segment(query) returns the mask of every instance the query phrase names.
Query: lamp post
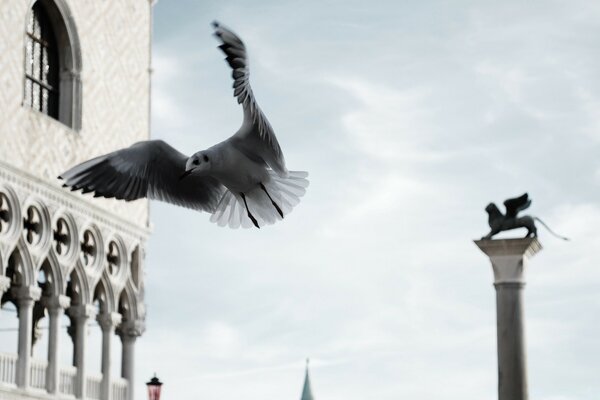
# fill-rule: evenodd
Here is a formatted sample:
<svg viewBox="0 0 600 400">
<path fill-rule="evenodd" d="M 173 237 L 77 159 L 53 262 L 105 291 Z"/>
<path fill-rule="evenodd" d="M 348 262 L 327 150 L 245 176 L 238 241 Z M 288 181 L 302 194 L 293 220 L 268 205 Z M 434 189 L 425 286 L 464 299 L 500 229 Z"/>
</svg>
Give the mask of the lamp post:
<svg viewBox="0 0 600 400">
<path fill-rule="evenodd" d="M 160 400 L 161 390 L 163 383 L 157 378 L 155 373 L 155 375 L 150 381 L 146 383 L 148 390 L 148 394 L 149 400 Z"/>
</svg>

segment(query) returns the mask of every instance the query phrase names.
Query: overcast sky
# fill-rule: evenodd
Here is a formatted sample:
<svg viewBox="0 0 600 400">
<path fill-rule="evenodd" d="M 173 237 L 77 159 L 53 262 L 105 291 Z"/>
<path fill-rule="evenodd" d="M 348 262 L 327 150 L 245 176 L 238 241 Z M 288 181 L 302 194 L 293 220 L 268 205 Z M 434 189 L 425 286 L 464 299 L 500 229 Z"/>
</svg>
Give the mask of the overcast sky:
<svg viewBox="0 0 600 400">
<path fill-rule="evenodd" d="M 188 154 L 208 147 L 237 131 L 243 113 L 232 97 L 230 73 L 209 26 L 214 18 L 238 32 L 248 47 L 253 89 L 283 148 L 289 169 L 310 171 L 311 186 L 300 204 L 284 221 L 260 230 L 229 230 L 210 223 L 208 215 L 157 203 L 152 204 L 153 235 L 148 245 L 146 275 L 147 331 L 137 344 L 137 399 L 146 399 L 143 384 L 155 370 L 164 383 L 164 400 L 299 400 L 305 359 L 310 356 L 313 388 L 317 400 L 435 400 L 497 399 L 495 297 L 489 260 L 471 242 L 488 232 L 485 205 L 528 191 L 534 202 L 529 212 L 544 219 L 554 230 L 573 239 L 570 243 L 555 239 L 540 226 L 540 239 L 545 249 L 530 262 L 525 299 L 530 398 L 541 400 L 593 400 L 600 394 L 600 232 L 600 74 L 600 3 L 588 1 L 304 1 L 224 1 L 160 0 L 154 8 L 152 137 L 163 139 Z"/>
</svg>

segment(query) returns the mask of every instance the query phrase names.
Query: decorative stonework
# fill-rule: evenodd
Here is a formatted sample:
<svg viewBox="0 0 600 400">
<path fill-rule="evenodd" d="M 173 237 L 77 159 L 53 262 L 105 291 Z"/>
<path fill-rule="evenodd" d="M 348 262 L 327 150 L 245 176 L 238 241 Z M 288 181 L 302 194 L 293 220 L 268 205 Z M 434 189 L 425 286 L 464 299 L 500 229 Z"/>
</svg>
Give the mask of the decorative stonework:
<svg viewBox="0 0 600 400">
<path fill-rule="evenodd" d="M 62 184 L 55 178 L 70 167 L 85 160 L 148 138 L 149 134 L 150 40 L 151 6 L 147 0 L 93 1 L 60 0 L 66 5 L 77 29 L 81 58 L 82 126 L 79 132 L 52 118 L 23 105 L 23 92 L 25 33 L 25 23 L 32 1 L 4 0 L 0 2 L 0 107 L 2 113 L 0 120 L 0 159 L 19 170 L 25 171 L 58 187 Z M 147 202 L 124 203 L 111 200 L 94 200 L 89 194 L 85 200 L 135 223 L 147 224 Z"/>
<path fill-rule="evenodd" d="M 66 30 L 60 31 L 73 40 L 74 57 L 61 73 L 71 98 L 76 106 L 73 114 L 59 117 L 65 124 L 23 105 L 25 26 L 33 1 L 0 0 L 0 156 L 0 297 L 17 305 L 19 320 L 18 354 L 0 354 L 0 400 L 67 399 L 90 397 L 85 384 L 92 382 L 90 390 L 103 389 L 91 397 L 107 400 L 133 400 L 133 389 L 127 385 L 134 375 L 134 339 L 143 333 L 145 316 L 143 271 L 144 249 L 149 233 L 148 202 L 144 200 L 129 202 L 95 198 L 65 189 L 57 176 L 77 163 L 149 138 L 151 14 L 151 2 L 146 0 L 98 1 L 52 0 L 65 22 Z M 107 329 L 103 341 L 103 362 L 108 372 L 110 363 L 110 342 L 115 328 L 123 344 L 122 361 L 124 368 L 121 378 L 105 375 L 101 382 L 85 373 L 87 322 L 99 312 L 99 323 Z M 68 331 L 72 334 L 74 365 L 60 365 L 58 352 L 61 346 L 70 347 L 71 343 L 58 343 L 60 319 L 65 312 L 72 322 Z M 41 340 L 48 340 L 48 360 L 33 360 L 30 347 Z M 37 327 L 42 318 L 50 327 L 43 332 Z"/>
</svg>

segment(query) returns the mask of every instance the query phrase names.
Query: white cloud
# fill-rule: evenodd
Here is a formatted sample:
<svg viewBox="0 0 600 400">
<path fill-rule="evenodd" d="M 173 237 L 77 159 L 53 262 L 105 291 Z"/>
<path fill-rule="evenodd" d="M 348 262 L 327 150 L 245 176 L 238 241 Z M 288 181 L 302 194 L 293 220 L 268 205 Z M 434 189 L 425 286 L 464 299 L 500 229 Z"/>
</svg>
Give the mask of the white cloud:
<svg viewBox="0 0 600 400">
<path fill-rule="evenodd" d="M 147 257 L 148 331 L 140 341 L 140 380 L 159 368 L 172 398 L 265 399 L 297 398 L 301 389 L 304 357 L 314 357 L 312 376 L 317 398 L 432 399 L 495 398 L 496 382 L 494 291 L 490 263 L 470 241 L 487 230 L 483 206 L 528 189 L 535 199 L 531 210 L 559 233 L 573 238 L 569 243 L 553 239 L 539 227 L 545 249 L 530 262 L 525 293 L 532 397 L 556 400 L 562 397 L 591 400 L 600 387 L 593 373 L 600 349 L 594 342 L 598 304 L 595 247 L 600 211 L 596 205 L 600 168 L 594 136 L 596 109 L 593 40 L 598 28 L 574 6 L 508 3 L 436 5 L 437 11 L 420 3 L 382 4 L 379 8 L 351 2 L 340 8 L 312 2 L 299 5 L 273 4 L 196 5 L 177 21 L 163 21 L 155 64 L 155 105 L 156 136 L 194 148 L 221 140 L 238 128 L 241 111 L 231 97 L 229 74 L 205 29 L 197 29 L 197 15 L 214 14 L 235 29 L 238 20 L 251 49 L 253 82 L 292 167 L 311 171 L 311 187 L 299 207 L 282 223 L 260 231 L 226 231 L 206 222 L 208 216 L 166 206 L 153 206 L 154 232 Z M 197 46 L 199 55 L 189 55 L 190 46 Z M 158 19 L 163 5 L 159 2 L 155 11 Z"/>
</svg>

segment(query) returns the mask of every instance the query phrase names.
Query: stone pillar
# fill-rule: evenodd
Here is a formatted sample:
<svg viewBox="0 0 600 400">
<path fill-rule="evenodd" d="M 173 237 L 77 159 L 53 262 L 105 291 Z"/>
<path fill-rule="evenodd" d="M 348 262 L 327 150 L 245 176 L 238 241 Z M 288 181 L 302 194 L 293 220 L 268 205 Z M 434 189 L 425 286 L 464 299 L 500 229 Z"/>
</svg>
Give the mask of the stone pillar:
<svg viewBox="0 0 600 400">
<path fill-rule="evenodd" d="M 144 325 L 143 321 L 127 321 L 122 323 L 117 332 L 121 338 L 122 344 L 121 376 L 128 381 L 128 400 L 134 400 L 134 383 L 135 361 L 135 345 L 137 338 L 144 332 Z"/>
<path fill-rule="evenodd" d="M 490 259 L 494 274 L 494 285 L 496 289 L 497 330 L 498 374 L 498 400 L 527 400 L 528 396 L 523 306 L 523 288 L 525 284 L 524 273 L 528 260 L 543 248 L 536 238 L 527 238 L 523 239 L 479 240 L 474 242 Z"/>
<path fill-rule="evenodd" d="M 101 395 L 101 400 L 110 400 L 111 390 L 111 339 L 115 332 L 115 327 L 121 322 L 121 314 L 113 312 L 99 315 L 97 320 L 102 330 L 102 359 L 101 368 L 102 372 Z"/>
<path fill-rule="evenodd" d="M 71 301 L 69 297 L 62 295 L 46 298 L 42 300 L 48 312 L 49 318 L 48 356 L 48 365 L 46 373 L 46 387 L 48 394 L 57 394 L 59 389 L 60 377 L 60 369 L 58 356 L 59 352 L 60 321 L 65 309 L 69 307 Z"/>
<path fill-rule="evenodd" d="M 77 398 L 82 399 L 86 397 L 86 374 L 85 357 L 86 341 L 88 333 L 87 324 L 89 319 L 95 317 L 96 313 L 96 308 L 92 305 L 85 304 L 81 305 L 72 306 L 66 311 L 71 319 L 71 323 L 74 328 L 74 365 L 77 369 L 77 372 L 75 388 L 75 394 Z"/>
<path fill-rule="evenodd" d="M 33 323 L 32 319 L 34 302 L 41 298 L 41 289 L 37 286 L 22 286 L 18 287 L 14 287 L 11 294 L 17 305 L 18 309 L 19 327 L 18 350 L 18 358 L 16 376 L 17 386 L 25 389 L 29 387 L 30 383 L 30 372 L 32 345 L 32 335 Z"/>
</svg>

